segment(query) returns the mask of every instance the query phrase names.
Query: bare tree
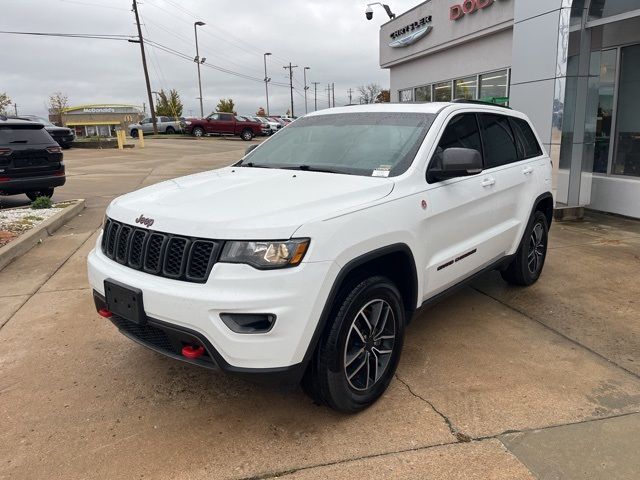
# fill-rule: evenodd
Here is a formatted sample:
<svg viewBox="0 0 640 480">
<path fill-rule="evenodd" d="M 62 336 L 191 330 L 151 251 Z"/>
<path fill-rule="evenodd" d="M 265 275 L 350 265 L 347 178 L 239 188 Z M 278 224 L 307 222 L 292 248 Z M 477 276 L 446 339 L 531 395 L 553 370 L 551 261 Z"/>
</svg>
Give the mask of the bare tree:
<svg viewBox="0 0 640 480">
<path fill-rule="evenodd" d="M 390 90 L 388 89 L 382 89 L 376 98 L 375 103 L 388 103 L 391 101 L 390 98 Z"/>
<path fill-rule="evenodd" d="M 63 125 L 63 120 L 62 116 L 65 110 L 68 106 L 68 96 L 59 91 L 53 93 L 49 98 L 49 113 L 55 117 L 55 124 L 56 122 L 60 125 Z"/>
<path fill-rule="evenodd" d="M 0 114 L 5 114 L 9 111 L 7 111 L 7 107 L 11 105 L 12 101 L 8 95 L 6 93 L 0 92 Z"/>
<path fill-rule="evenodd" d="M 376 100 L 381 91 L 380 85 L 376 83 L 370 83 L 370 84 L 358 86 L 357 89 L 359 96 L 359 103 L 364 104 L 376 103 Z"/>
</svg>

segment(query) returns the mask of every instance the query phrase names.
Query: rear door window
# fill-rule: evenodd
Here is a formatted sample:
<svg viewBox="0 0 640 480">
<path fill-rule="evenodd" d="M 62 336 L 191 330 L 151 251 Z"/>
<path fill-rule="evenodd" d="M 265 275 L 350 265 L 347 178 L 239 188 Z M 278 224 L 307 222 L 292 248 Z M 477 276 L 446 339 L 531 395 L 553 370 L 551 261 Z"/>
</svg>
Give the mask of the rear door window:
<svg viewBox="0 0 640 480">
<path fill-rule="evenodd" d="M 24 144 L 51 144 L 53 141 L 51 137 L 44 128 L 34 128 L 31 125 L 19 126 L 0 125 L 0 145 L 5 146 Z"/>
<path fill-rule="evenodd" d="M 502 115 L 481 113 L 483 114 L 479 114 L 484 150 L 484 164 L 486 169 L 488 169 L 512 163 L 519 161 L 519 159 L 513 134 L 508 118 Z"/>
<path fill-rule="evenodd" d="M 234 118 L 232 114 L 220 114 L 220 120 L 223 121 L 233 121 L 233 117 Z"/>
<path fill-rule="evenodd" d="M 520 159 L 530 159 L 542 155 L 542 150 L 531 127 L 528 122 L 522 119 L 513 117 L 509 117 L 512 129 L 515 136 L 518 153 Z"/>
</svg>

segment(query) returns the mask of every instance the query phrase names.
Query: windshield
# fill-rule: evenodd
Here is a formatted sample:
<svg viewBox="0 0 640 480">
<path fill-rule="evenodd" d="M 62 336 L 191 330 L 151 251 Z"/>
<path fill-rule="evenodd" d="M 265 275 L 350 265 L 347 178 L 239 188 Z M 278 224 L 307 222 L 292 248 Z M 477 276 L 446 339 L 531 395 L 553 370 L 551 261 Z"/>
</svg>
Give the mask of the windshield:
<svg viewBox="0 0 640 480">
<path fill-rule="evenodd" d="M 252 167 L 287 168 L 306 170 L 318 170 L 367 176 L 396 176 L 407 170 L 434 120 L 435 114 L 382 112 L 366 112 L 361 113 L 331 114 L 307 117 L 299 119 L 288 126 L 245 157 L 240 165 Z"/>
</svg>

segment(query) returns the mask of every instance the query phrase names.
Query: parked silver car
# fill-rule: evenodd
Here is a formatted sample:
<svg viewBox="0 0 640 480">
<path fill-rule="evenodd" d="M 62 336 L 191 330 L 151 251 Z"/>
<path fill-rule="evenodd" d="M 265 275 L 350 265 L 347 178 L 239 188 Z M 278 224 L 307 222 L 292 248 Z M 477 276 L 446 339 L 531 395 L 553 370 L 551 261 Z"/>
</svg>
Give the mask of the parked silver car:
<svg viewBox="0 0 640 480">
<path fill-rule="evenodd" d="M 158 131 L 159 133 L 174 134 L 183 132 L 183 119 L 174 117 L 162 116 L 157 116 L 156 118 Z M 129 125 L 128 129 L 131 137 L 138 137 L 138 130 L 142 130 L 143 134 L 149 134 L 153 133 L 153 125 L 151 117 L 143 119 L 141 122 Z"/>
</svg>

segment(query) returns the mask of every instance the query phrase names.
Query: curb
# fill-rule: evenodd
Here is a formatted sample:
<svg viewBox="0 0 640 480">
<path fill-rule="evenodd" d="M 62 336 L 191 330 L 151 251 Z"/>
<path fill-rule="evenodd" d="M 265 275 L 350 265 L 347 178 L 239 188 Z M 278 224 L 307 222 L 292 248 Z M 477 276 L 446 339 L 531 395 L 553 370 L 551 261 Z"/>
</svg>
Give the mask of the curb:
<svg viewBox="0 0 640 480">
<path fill-rule="evenodd" d="M 63 225 L 82 211 L 85 207 L 85 199 L 78 199 L 74 205 L 65 208 L 59 213 L 49 218 L 34 228 L 23 234 L 19 237 L 5 246 L 0 248 L 0 271 L 12 261 L 16 258 L 26 253 L 45 238 L 51 235 Z"/>
</svg>

